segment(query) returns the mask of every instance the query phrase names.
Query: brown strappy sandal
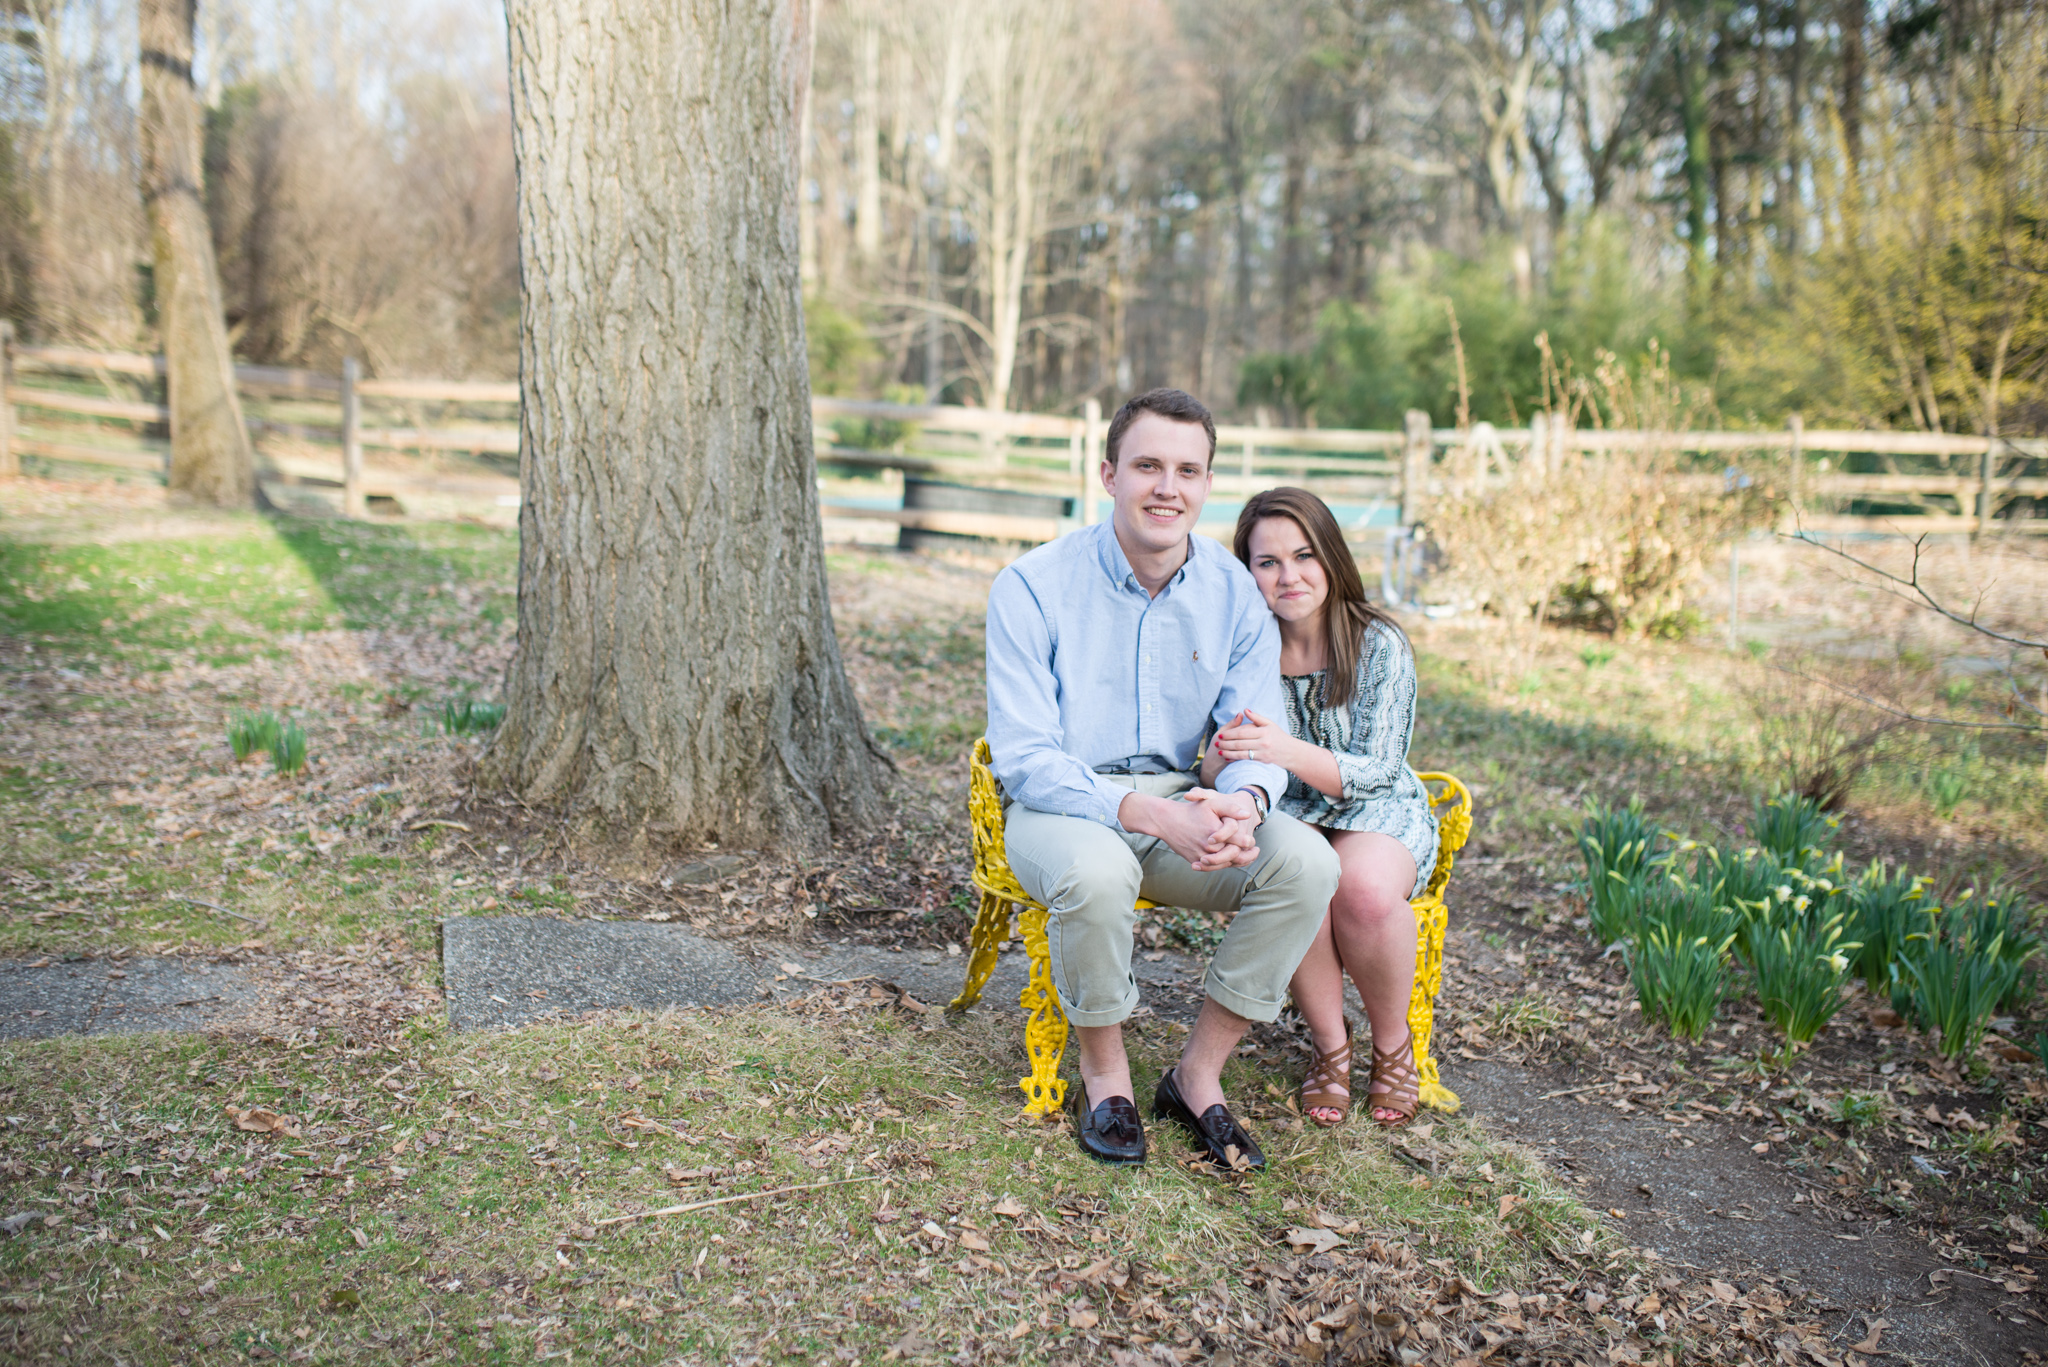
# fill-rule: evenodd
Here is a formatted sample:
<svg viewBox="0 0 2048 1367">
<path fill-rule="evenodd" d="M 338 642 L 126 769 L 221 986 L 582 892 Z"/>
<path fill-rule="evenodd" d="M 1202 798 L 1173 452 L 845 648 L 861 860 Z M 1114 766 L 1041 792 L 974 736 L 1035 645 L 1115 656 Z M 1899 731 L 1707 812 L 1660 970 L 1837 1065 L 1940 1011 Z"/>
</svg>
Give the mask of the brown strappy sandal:
<svg viewBox="0 0 2048 1367">
<path fill-rule="evenodd" d="M 1367 1111 L 1383 1110 L 1397 1112 L 1397 1119 L 1385 1120 L 1373 1117 L 1375 1123 L 1387 1129 L 1398 1129 L 1413 1121 L 1419 1109 L 1419 1074 L 1416 1069 L 1412 1033 L 1396 1050 L 1384 1052 L 1373 1046 L 1371 1078 L 1366 1095 Z"/>
<path fill-rule="evenodd" d="M 1332 1128 L 1342 1124 L 1348 1119 L 1353 1100 L 1349 1089 L 1352 1061 L 1351 1025 L 1346 1021 L 1346 1042 L 1336 1051 L 1322 1053 L 1311 1041 L 1312 1061 L 1298 1091 L 1298 1102 L 1303 1116 L 1320 1127 Z M 1318 1110 L 1335 1110 L 1340 1113 L 1335 1120 L 1319 1119 L 1310 1112 Z"/>
</svg>

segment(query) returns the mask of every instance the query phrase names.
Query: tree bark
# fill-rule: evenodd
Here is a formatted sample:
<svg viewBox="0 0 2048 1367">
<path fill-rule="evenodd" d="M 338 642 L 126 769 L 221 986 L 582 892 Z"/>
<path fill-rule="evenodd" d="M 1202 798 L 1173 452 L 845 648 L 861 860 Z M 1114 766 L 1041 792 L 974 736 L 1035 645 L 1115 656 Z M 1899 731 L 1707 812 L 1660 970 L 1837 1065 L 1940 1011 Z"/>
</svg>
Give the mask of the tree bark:
<svg viewBox="0 0 2048 1367">
<path fill-rule="evenodd" d="M 880 814 L 886 760 L 867 734 L 833 634 L 817 502 L 795 221 L 799 110 L 809 50 L 804 0 L 508 0 L 521 273 L 522 505 L 518 645 L 507 682 L 508 713 L 484 761 L 482 778 L 566 811 L 579 827 L 629 839 L 815 846 Z"/>
<path fill-rule="evenodd" d="M 171 441 L 170 489 L 196 499 L 224 506 L 248 505 L 254 494 L 253 456 L 238 398 L 209 223 L 202 194 L 200 117 L 191 71 L 196 0 L 139 0 L 141 189 L 151 228 L 159 331 L 166 359 Z"/>
</svg>

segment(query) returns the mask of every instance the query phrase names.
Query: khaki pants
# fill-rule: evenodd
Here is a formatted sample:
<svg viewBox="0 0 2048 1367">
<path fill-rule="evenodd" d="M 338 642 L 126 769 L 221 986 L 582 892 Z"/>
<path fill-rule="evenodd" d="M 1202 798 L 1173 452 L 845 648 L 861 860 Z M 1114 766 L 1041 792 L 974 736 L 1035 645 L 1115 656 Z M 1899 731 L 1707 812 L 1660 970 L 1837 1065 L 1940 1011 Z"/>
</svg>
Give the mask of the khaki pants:
<svg viewBox="0 0 2048 1367">
<path fill-rule="evenodd" d="M 1112 1025 L 1129 1018 L 1139 999 L 1131 964 L 1138 897 L 1163 905 L 1236 913 L 1204 977 L 1207 994 L 1222 1006 L 1253 1021 L 1274 1021 L 1286 1000 L 1289 981 L 1322 924 L 1339 879 L 1339 860 L 1322 833 L 1276 810 L 1257 831 L 1259 857 L 1247 867 L 1202 873 L 1155 837 L 1124 833 L 1088 820 L 1039 812 L 1013 803 L 1004 812 L 1007 860 L 1025 890 L 1047 907 L 1052 977 L 1067 1019 L 1078 1026 Z M 1112 777 L 1111 782 L 1154 796 L 1174 796 L 1195 785 L 1187 774 Z"/>
</svg>

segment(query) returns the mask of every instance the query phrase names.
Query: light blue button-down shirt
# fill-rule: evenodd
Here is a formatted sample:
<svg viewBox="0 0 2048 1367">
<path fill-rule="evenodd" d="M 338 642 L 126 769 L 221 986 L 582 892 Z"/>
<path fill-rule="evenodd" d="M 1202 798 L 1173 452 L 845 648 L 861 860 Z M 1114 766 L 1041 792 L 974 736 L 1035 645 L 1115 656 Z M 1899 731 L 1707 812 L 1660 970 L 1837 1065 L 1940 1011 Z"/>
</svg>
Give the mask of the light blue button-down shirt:
<svg viewBox="0 0 2048 1367">
<path fill-rule="evenodd" d="M 1108 522 L 1074 531 L 1021 557 L 999 575 L 991 588 L 986 628 L 987 731 L 996 773 L 1009 798 L 1035 810 L 1089 819 L 1122 830 L 1116 811 L 1129 789 L 1107 781 L 1094 767 L 1155 755 L 1175 769 L 1192 770 L 1204 739 L 1248 708 L 1274 721 L 1284 716 L 1277 625 L 1248 570 L 1215 540 L 1193 534 L 1189 559 L 1154 599 L 1135 576 Z M 1267 762 L 1235 761 L 1220 772 L 1215 787 L 1225 792 L 1256 785 L 1274 800 L 1287 789 L 1287 772 Z"/>
</svg>

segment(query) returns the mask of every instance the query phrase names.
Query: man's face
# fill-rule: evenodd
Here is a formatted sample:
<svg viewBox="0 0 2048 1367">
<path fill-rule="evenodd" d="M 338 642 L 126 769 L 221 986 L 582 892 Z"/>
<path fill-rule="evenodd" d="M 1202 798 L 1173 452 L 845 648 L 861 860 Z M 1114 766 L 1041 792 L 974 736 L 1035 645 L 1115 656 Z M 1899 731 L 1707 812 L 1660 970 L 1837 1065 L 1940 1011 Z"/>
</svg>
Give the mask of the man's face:
<svg viewBox="0 0 2048 1367">
<path fill-rule="evenodd" d="M 1201 424 L 1177 421 L 1152 413 L 1143 413 L 1127 428 L 1119 445 L 1116 464 L 1102 463 L 1102 483 L 1113 499 L 1117 528 L 1146 551 L 1167 552 L 1179 547 L 1194 529 L 1212 484 L 1207 436 Z"/>
</svg>

